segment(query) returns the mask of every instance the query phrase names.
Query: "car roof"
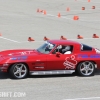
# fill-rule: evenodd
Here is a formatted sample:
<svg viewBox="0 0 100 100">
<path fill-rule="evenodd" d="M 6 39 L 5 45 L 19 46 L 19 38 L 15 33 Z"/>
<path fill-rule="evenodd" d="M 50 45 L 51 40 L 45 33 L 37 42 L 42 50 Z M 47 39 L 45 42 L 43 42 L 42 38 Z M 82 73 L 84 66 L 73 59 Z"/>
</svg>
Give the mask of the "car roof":
<svg viewBox="0 0 100 100">
<path fill-rule="evenodd" d="M 50 42 L 54 44 L 61 44 L 61 45 L 65 44 L 74 45 L 80 45 L 80 43 L 75 41 L 69 40 L 48 40 L 48 42 Z"/>
</svg>

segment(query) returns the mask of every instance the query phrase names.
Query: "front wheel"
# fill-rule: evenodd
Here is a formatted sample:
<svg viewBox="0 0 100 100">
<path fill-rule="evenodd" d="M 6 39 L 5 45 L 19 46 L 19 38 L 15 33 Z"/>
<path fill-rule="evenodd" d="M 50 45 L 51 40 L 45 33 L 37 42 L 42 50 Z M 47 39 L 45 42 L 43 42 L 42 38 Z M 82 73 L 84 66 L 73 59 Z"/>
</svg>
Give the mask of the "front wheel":
<svg viewBox="0 0 100 100">
<path fill-rule="evenodd" d="M 77 70 L 80 75 L 83 76 L 93 76 L 95 71 L 95 66 L 93 62 L 89 61 L 83 61 L 85 62 L 81 62 L 77 67 Z"/>
<path fill-rule="evenodd" d="M 10 69 L 9 72 L 12 78 L 21 79 L 25 78 L 26 77 L 28 73 L 28 69 L 26 65 L 22 63 L 15 63 L 17 64 L 13 64 Z"/>
</svg>

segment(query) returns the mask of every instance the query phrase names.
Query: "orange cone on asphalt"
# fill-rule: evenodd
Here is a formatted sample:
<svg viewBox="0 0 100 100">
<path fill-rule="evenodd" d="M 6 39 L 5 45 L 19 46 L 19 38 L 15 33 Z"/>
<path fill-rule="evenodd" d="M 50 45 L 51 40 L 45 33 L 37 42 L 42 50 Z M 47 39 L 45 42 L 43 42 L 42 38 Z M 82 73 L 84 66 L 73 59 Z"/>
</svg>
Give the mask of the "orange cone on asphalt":
<svg viewBox="0 0 100 100">
<path fill-rule="evenodd" d="M 66 10 L 66 11 L 70 11 L 70 10 L 69 6 Z"/>
<path fill-rule="evenodd" d="M 43 11 L 44 15 L 46 15 L 46 10 Z"/>
<path fill-rule="evenodd" d="M 68 39 L 63 36 L 62 37 L 61 35 L 60 40 L 66 40 Z"/>
<path fill-rule="evenodd" d="M 58 13 L 58 17 L 61 17 L 61 15 L 62 14 Z"/>
<path fill-rule="evenodd" d="M 46 41 L 50 39 L 45 36 L 43 40 Z"/>
<path fill-rule="evenodd" d="M 35 41 L 33 38 L 29 37 L 28 40 L 29 42 L 34 41 Z"/>
<path fill-rule="evenodd" d="M 82 10 L 85 10 L 85 7 L 82 7 Z"/>
<path fill-rule="evenodd" d="M 99 36 L 97 34 L 93 34 L 93 38 L 99 38 Z"/>
<path fill-rule="evenodd" d="M 43 10 L 40 10 L 38 7 L 37 12 L 43 12 Z"/>
<path fill-rule="evenodd" d="M 88 0 L 89 3 L 91 0 Z"/>
<path fill-rule="evenodd" d="M 39 8 L 38 10 L 37 8 L 37 12 L 40 12 Z"/>
<path fill-rule="evenodd" d="M 95 9 L 95 6 L 92 6 L 92 9 Z"/>
<path fill-rule="evenodd" d="M 40 10 L 41 14 L 43 11 L 44 10 Z"/>
<path fill-rule="evenodd" d="M 81 35 L 77 35 L 77 39 L 83 39 L 83 37 Z"/>
<path fill-rule="evenodd" d="M 79 16 L 75 16 L 74 15 L 73 20 L 79 20 Z"/>
</svg>

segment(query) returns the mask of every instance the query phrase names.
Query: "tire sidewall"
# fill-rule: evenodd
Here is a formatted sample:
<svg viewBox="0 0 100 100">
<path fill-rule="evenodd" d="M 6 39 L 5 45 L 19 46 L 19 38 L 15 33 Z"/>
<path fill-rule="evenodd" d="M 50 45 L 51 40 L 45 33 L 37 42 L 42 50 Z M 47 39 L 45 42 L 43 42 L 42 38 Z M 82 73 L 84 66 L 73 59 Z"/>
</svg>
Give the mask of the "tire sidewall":
<svg viewBox="0 0 100 100">
<path fill-rule="evenodd" d="M 80 62 L 77 67 L 77 70 L 76 70 L 78 73 L 78 75 L 86 77 L 93 76 L 94 76 L 95 70 L 95 64 L 93 62 L 89 61 L 85 61 L 81 62 Z M 93 64 L 94 68 L 93 72 L 89 75 L 83 75 L 80 70 L 80 68 L 81 64 L 84 62 L 91 62 Z"/>
<path fill-rule="evenodd" d="M 11 78 L 18 79 L 22 79 L 26 78 L 26 77 L 28 74 L 28 70 L 27 66 L 23 63 L 17 63 L 15 64 L 13 64 L 10 69 L 9 72 Z M 13 71 L 15 67 L 17 64 L 23 64 L 24 64 L 26 68 L 26 73 L 23 77 L 19 78 L 15 76 Z"/>
</svg>

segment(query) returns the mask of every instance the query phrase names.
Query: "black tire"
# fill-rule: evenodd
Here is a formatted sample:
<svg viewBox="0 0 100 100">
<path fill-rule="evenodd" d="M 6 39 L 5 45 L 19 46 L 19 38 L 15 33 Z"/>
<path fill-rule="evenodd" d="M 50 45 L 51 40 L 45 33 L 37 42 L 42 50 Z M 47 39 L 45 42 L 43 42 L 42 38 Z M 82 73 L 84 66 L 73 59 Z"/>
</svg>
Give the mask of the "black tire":
<svg viewBox="0 0 100 100">
<path fill-rule="evenodd" d="M 10 73 L 11 78 L 17 79 L 21 79 L 25 78 L 28 74 L 28 69 L 26 65 L 22 63 L 15 63 L 17 64 L 13 64 L 10 69 L 9 71 L 9 75 Z"/>
<path fill-rule="evenodd" d="M 93 62 L 89 61 L 86 61 L 79 63 L 77 67 L 77 71 L 79 75 L 87 77 L 89 76 L 93 76 L 95 71 L 95 64 Z"/>
</svg>

